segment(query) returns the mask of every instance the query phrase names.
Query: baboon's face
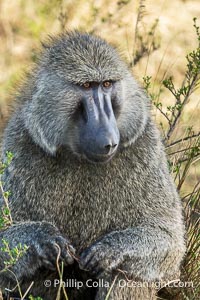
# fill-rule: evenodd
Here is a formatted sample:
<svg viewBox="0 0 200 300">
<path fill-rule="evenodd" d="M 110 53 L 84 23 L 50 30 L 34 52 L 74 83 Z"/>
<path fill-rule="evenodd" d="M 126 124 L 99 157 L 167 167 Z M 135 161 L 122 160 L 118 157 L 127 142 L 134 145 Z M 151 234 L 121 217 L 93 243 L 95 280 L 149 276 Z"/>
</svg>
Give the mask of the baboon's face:
<svg viewBox="0 0 200 300">
<path fill-rule="evenodd" d="M 74 140 L 71 140 L 71 148 L 77 153 L 81 154 L 90 161 L 95 162 L 108 162 L 115 154 L 119 144 L 120 136 L 116 119 L 119 109 L 120 104 L 116 97 L 115 88 L 116 83 L 110 80 L 100 82 L 86 82 L 80 86 L 82 96 L 79 100 L 78 106 L 75 112 L 74 119 L 72 122 L 72 128 L 75 121 L 74 126 L 76 126 L 76 130 L 74 133 Z"/>
<path fill-rule="evenodd" d="M 64 37 L 52 46 L 45 54 L 41 73 L 38 81 L 41 86 L 36 89 L 39 91 L 43 90 L 44 94 L 39 104 L 45 107 L 39 109 L 46 115 L 45 111 L 49 110 L 46 122 L 41 120 L 41 111 L 40 114 L 40 121 L 42 125 L 39 133 L 42 138 L 43 148 L 48 146 L 48 150 L 53 153 L 55 149 L 63 145 L 67 146 L 74 154 L 85 158 L 91 162 L 107 162 L 115 155 L 119 145 L 120 135 L 117 123 L 117 119 L 120 111 L 121 101 L 119 96 L 121 87 L 120 82 L 123 75 L 123 65 L 114 49 L 101 39 L 85 34 L 73 34 L 68 37 Z M 49 138 L 51 134 L 51 141 Z"/>
<path fill-rule="evenodd" d="M 96 37 L 86 34 L 74 33 L 70 35 L 64 35 L 56 40 L 49 46 L 46 47 L 39 66 L 32 92 L 31 105 L 28 101 L 25 105 L 25 123 L 33 139 L 42 148 L 51 155 L 55 155 L 58 149 L 70 149 L 72 153 L 85 158 L 91 162 L 107 162 L 115 155 L 119 147 L 119 143 L 125 146 L 130 144 L 142 133 L 148 116 L 146 106 L 146 97 L 133 79 L 124 63 L 120 59 L 116 51 L 104 41 Z"/>
</svg>

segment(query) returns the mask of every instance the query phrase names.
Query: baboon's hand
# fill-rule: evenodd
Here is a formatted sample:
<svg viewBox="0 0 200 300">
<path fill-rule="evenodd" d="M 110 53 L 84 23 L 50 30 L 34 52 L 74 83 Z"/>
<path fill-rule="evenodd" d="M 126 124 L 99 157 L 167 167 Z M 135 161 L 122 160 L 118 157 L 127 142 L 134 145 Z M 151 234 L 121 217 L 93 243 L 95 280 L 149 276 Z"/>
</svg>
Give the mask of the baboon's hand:
<svg viewBox="0 0 200 300">
<path fill-rule="evenodd" d="M 84 250 L 80 258 L 80 265 L 79 263 L 80 268 L 88 271 L 93 275 L 98 276 L 105 272 L 108 273 L 115 269 L 116 269 L 120 266 L 123 261 L 124 256 L 122 252 L 117 248 L 117 244 L 112 240 L 111 241 L 105 238 L 105 240 L 103 237 L 103 239 L 95 243 L 91 246 Z"/>
<path fill-rule="evenodd" d="M 58 229 L 50 223 L 46 222 L 28 222 L 16 224 L 10 227 L 5 231 L 0 234 L 0 248 L 2 245 L 2 238 L 8 242 L 10 249 L 12 249 L 20 244 L 28 246 L 28 250 L 18 259 L 11 269 L 15 274 L 19 280 L 25 278 L 25 277 L 34 275 L 38 268 L 43 267 L 43 266 L 49 269 L 56 269 L 56 262 L 57 258 L 65 264 L 72 264 L 74 260 L 73 257 L 75 252 L 74 248 L 70 245 L 69 240 L 62 236 Z M 9 261 L 9 255 L 5 252 L 1 252 L 0 257 L 0 268 L 4 269 L 3 261 Z M 11 275 L 8 271 L 8 277 Z M 5 273 L 3 279 L 6 279 Z M 1 277 L 0 280 L 1 283 Z"/>
<path fill-rule="evenodd" d="M 54 236 L 45 237 L 44 241 L 41 241 L 37 243 L 32 246 L 30 246 L 30 254 L 32 253 L 35 258 L 41 262 L 41 264 L 47 268 L 54 270 L 56 269 L 56 260 L 64 262 L 65 265 L 71 264 L 75 261 L 74 260 L 73 258 L 75 253 L 75 249 L 70 245 L 69 240 L 60 235 L 56 235 Z"/>
</svg>

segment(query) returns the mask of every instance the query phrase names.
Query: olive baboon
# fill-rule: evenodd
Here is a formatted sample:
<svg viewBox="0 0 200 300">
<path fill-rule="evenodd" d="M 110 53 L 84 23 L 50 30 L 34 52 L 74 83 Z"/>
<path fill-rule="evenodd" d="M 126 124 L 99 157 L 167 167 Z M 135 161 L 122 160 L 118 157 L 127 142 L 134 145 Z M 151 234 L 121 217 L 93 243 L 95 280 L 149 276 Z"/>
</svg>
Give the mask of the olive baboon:
<svg viewBox="0 0 200 300">
<path fill-rule="evenodd" d="M 72 279 L 84 282 L 86 286 L 82 288 L 65 288 L 70 299 L 105 299 L 109 284 L 116 280 L 109 299 L 154 299 L 154 289 L 137 287 L 121 287 L 120 280 L 125 276 L 139 282 L 150 282 L 176 279 L 185 250 L 184 239 L 184 228 L 180 201 L 173 181 L 169 174 L 166 158 L 159 133 L 151 118 L 149 100 L 115 50 L 103 40 L 91 35 L 76 32 L 60 36 L 44 46 L 44 50 L 34 71 L 27 80 L 17 98 L 18 107 L 13 114 L 5 131 L 3 143 L 3 159 L 6 160 L 6 151 L 11 151 L 15 156 L 3 176 L 4 190 L 13 192 L 10 198 L 11 211 L 15 224 L 2 232 L 0 237 L 9 241 L 11 248 L 20 242 L 30 247 L 12 268 L 24 292 L 32 281 L 35 281 L 30 294 L 40 296 L 45 300 L 56 298 L 57 289 L 53 285 L 53 279 L 58 278 L 55 263 L 58 250 L 57 243 L 61 250 L 61 258 L 66 266 L 63 280 Z M 10 272 L 0 274 L 0 286 L 13 288 L 16 284 L 15 279 Z M 97 289 L 88 287 L 86 283 L 88 279 L 101 279 L 108 283 Z M 52 287 L 44 287 L 44 279 L 52 279 Z M 6 253 L 1 253 L 0 267 L 3 268 L 3 262 L 6 258 Z M 74 248 L 80 261 L 74 260 Z"/>
</svg>

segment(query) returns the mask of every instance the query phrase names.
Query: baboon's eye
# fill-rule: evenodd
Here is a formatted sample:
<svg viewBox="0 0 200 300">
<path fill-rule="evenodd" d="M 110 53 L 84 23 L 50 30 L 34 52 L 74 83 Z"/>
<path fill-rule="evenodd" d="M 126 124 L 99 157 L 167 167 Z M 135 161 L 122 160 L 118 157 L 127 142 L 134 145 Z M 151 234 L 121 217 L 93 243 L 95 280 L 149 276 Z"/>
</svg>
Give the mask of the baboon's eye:
<svg viewBox="0 0 200 300">
<path fill-rule="evenodd" d="M 104 81 L 103 84 L 104 87 L 107 88 L 111 87 L 112 86 L 112 82 L 110 81 Z"/>
<path fill-rule="evenodd" d="M 83 85 L 83 86 L 85 89 L 89 89 L 91 87 L 91 83 L 89 82 L 85 82 Z"/>
</svg>

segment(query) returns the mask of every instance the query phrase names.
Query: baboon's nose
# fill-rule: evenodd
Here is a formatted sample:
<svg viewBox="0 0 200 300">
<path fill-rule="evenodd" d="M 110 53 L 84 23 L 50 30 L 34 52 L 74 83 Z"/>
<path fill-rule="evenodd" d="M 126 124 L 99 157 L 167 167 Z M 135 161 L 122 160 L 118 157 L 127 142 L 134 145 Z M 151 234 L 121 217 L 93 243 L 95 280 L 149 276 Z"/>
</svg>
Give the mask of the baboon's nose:
<svg viewBox="0 0 200 300">
<path fill-rule="evenodd" d="M 104 146 L 104 147 L 106 151 L 107 155 L 109 152 L 110 154 L 114 152 L 117 146 L 117 143 L 112 143 L 112 141 L 111 141 Z"/>
</svg>

